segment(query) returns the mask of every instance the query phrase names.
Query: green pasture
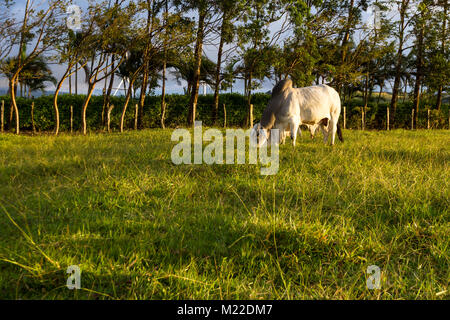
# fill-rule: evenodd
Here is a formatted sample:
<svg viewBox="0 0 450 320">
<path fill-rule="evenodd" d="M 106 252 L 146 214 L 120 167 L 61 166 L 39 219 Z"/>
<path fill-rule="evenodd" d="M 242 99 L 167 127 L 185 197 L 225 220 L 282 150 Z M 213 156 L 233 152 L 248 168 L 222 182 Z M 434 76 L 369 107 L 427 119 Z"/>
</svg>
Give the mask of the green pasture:
<svg viewBox="0 0 450 320">
<path fill-rule="evenodd" d="M 450 244 L 450 131 L 444 130 L 344 131 L 345 144 L 339 142 L 333 147 L 323 145 L 321 137 L 313 141 L 304 133 L 294 150 L 290 143 L 280 147 L 280 172 L 273 176 L 261 176 L 259 165 L 174 165 L 171 161 L 171 130 L 145 130 L 121 134 L 63 135 L 59 137 L 0 135 L 0 299 L 448 299 Z M 381 268 L 381 289 L 371 291 L 366 287 L 367 269 L 371 264 Z M 82 272 L 80 290 L 68 290 L 66 268 L 77 264 Z"/>
</svg>

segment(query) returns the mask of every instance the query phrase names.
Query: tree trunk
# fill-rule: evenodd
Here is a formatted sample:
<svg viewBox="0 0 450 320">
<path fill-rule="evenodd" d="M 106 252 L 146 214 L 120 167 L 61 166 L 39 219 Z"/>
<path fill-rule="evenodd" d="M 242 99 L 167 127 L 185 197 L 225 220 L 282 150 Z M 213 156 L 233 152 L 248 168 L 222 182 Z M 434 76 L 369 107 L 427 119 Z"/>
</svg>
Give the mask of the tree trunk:
<svg viewBox="0 0 450 320">
<path fill-rule="evenodd" d="M 138 104 L 135 104 L 135 115 L 134 130 L 137 130 L 138 128 L 138 112 L 139 108 Z"/>
<path fill-rule="evenodd" d="M 349 5 L 348 12 L 347 23 L 345 33 L 343 37 L 341 46 L 343 51 L 342 54 L 342 62 L 344 63 L 346 59 L 347 49 L 347 45 L 349 41 L 351 28 L 353 18 L 353 14 L 354 0 L 351 0 Z"/>
<path fill-rule="evenodd" d="M 148 63 L 144 71 L 142 84 L 141 86 L 139 102 L 139 111 L 138 124 L 138 128 L 141 129 L 143 128 L 143 123 L 144 109 L 146 94 L 148 83 L 148 71 L 149 73 L 148 67 Z"/>
<path fill-rule="evenodd" d="M 445 0 L 443 4 L 444 12 L 443 17 L 444 17 L 442 29 L 442 38 L 441 53 L 445 56 L 446 43 L 447 35 L 446 37 L 447 31 L 447 20 L 448 2 L 449 1 Z M 443 87 L 441 84 L 438 89 L 437 99 L 436 104 L 436 109 L 440 111 L 442 103 L 442 99 Z"/>
<path fill-rule="evenodd" d="M 104 116 L 105 110 L 107 113 L 107 109 L 110 104 L 110 99 L 113 87 L 114 81 L 115 75 L 114 77 L 114 72 L 112 72 L 109 78 L 109 84 L 108 81 L 108 77 L 105 78 L 105 87 L 107 83 L 109 85 L 108 86 L 104 93 L 104 100 L 102 108 L 102 125 L 104 129 L 106 120 Z M 111 70 L 115 70 L 115 59 L 114 55 L 112 55 L 111 60 Z"/>
<path fill-rule="evenodd" d="M 144 66 L 145 64 L 143 75 L 143 79 L 141 87 L 140 95 L 139 100 L 139 107 L 138 128 L 143 128 L 144 107 L 145 103 L 146 94 L 149 81 L 149 60 L 150 52 L 152 45 L 152 41 L 153 33 L 155 22 L 155 17 L 154 13 L 156 9 L 156 2 L 151 0 L 147 0 L 147 14 L 146 29 L 148 33 L 147 41 L 144 56 Z"/>
<path fill-rule="evenodd" d="M 16 91 L 15 84 L 19 81 L 21 69 L 23 68 L 22 61 L 22 56 L 24 53 L 25 35 L 27 26 L 29 11 L 30 4 L 31 0 L 27 0 L 25 7 L 25 10 L 23 22 L 21 28 L 20 40 L 18 50 L 17 65 L 18 69 L 15 74 L 11 78 L 11 103 L 15 113 L 16 127 L 16 134 L 19 135 L 20 133 L 20 125 L 18 109 L 16 99 Z"/>
<path fill-rule="evenodd" d="M 0 127 L 1 129 L 0 130 L 2 134 L 4 131 L 4 106 L 5 104 L 3 99 L 1 102 L 0 119 Z"/>
<path fill-rule="evenodd" d="M 223 104 L 224 120 L 224 122 L 223 127 L 226 128 L 227 124 L 227 117 L 226 106 L 227 105 Z"/>
<path fill-rule="evenodd" d="M 10 110 L 8 119 L 8 123 L 7 127 L 10 131 L 13 126 L 12 121 L 13 123 L 14 110 L 12 102 L 10 102 Z M 11 95 L 12 88 L 11 87 L 11 81 L 8 81 L 8 85 L 9 87 L 8 91 L 8 95 Z"/>
<path fill-rule="evenodd" d="M 391 111 L 391 124 L 394 124 L 395 115 L 397 106 L 399 89 L 401 77 L 401 73 L 403 60 L 403 49 L 405 22 L 406 12 L 408 7 L 409 1 L 407 0 L 402 0 L 400 11 L 399 37 L 399 47 L 397 53 L 397 58 L 395 66 L 395 77 L 392 96 L 390 107 Z"/>
<path fill-rule="evenodd" d="M 341 65 L 343 66 L 345 63 L 347 58 L 348 48 L 348 43 L 350 39 L 350 35 L 352 24 L 353 18 L 353 14 L 354 0 L 351 0 L 348 8 L 347 19 L 344 35 L 343 35 L 341 43 Z M 337 90 L 341 95 L 341 91 L 343 84 L 342 74 L 338 74 L 336 78 L 336 84 Z"/>
<path fill-rule="evenodd" d="M 70 75 L 69 78 L 69 94 L 72 95 L 72 75 Z M 71 71 L 70 69 L 69 74 L 71 74 L 70 70 Z"/>
<path fill-rule="evenodd" d="M 194 55 L 195 63 L 195 67 L 194 82 L 192 85 L 192 90 L 189 105 L 188 121 L 188 125 L 194 125 L 196 117 L 196 108 L 198 100 L 199 85 L 200 79 L 201 66 L 202 58 L 202 53 L 204 33 L 204 25 L 206 17 L 206 12 L 200 10 L 199 15 L 199 21 L 195 51 L 195 57 Z"/>
<path fill-rule="evenodd" d="M 166 80 L 167 58 L 167 30 L 165 30 L 164 41 L 164 54 L 163 69 L 162 78 L 163 76 L 162 83 L 161 105 L 161 116 L 160 120 L 161 128 L 165 130 L 165 124 L 166 104 L 165 100 L 166 90 Z M 165 3 L 165 12 L 166 16 L 164 24 L 166 28 L 167 26 L 168 4 L 168 0 L 166 0 Z"/>
<path fill-rule="evenodd" d="M 377 101 L 377 106 L 378 106 L 380 101 L 383 90 L 383 86 L 384 87 L 382 83 L 380 86 L 380 89 Z"/>
<path fill-rule="evenodd" d="M 120 124 L 120 132 L 123 133 L 124 122 L 126 113 L 127 107 L 131 98 L 133 86 L 139 72 L 139 71 L 133 75 L 132 79 L 130 79 L 129 87 L 127 93 L 126 98 L 122 112 Z"/>
<path fill-rule="evenodd" d="M 365 81 L 364 96 L 364 109 L 365 111 L 368 105 L 369 95 L 369 72 L 368 74 L 367 72 Z"/>
<path fill-rule="evenodd" d="M 65 74 L 58 84 L 56 88 L 53 100 L 53 104 L 55 113 L 55 130 L 54 134 L 57 135 L 59 134 L 60 122 L 59 113 L 58 102 L 58 96 L 60 91 L 66 75 Z"/>
<path fill-rule="evenodd" d="M 111 117 L 111 113 L 114 108 L 114 105 L 108 105 L 107 108 L 107 132 L 110 133 L 111 129 L 110 130 Z"/>
<path fill-rule="evenodd" d="M 20 133 L 20 122 L 18 109 L 16 99 L 15 88 L 15 84 L 16 78 L 14 78 L 10 81 L 11 83 L 11 104 L 14 111 L 16 123 L 15 124 L 16 126 L 15 131 L 18 136 Z"/>
<path fill-rule="evenodd" d="M 224 42 L 225 30 L 225 26 L 227 22 L 226 13 L 224 13 L 223 16 L 222 20 L 221 33 L 217 59 L 217 65 L 215 77 L 215 83 L 214 102 L 214 106 L 212 114 L 212 118 L 213 124 L 217 124 L 217 118 L 219 103 L 220 78 L 220 74 L 221 68 L 222 58 Z"/>
<path fill-rule="evenodd" d="M 87 134 L 87 130 L 86 113 L 87 107 L 92 96 L 95 86 L 95 82 L 93 83 L 89 83 L 87 95 L 83 104 L 82 109 L 82 125 L 83 135 L 85 135 Z"/>
<path fill-rule="evenodd" d="M 78 95 L 78 63 L 75 66 L 76 70 L 75 68 L 75 95 Z M 76 57 L 77 61 L 78 61 L 78 53 Z"/>
<path fill-rule="evenodd" d="M 420 93 L 422 79 L 423 67 L 424 62 L 423 59 L 423 48 L 424 30 L 424 26 L 422 25 L 417 36 L 417 42 L 418 40 L 417 48 L 416 71 L 416 78 L 414 90 L 414 107 L 415 111 L 414 116 L 414 121 L 413 125 L 417 128 L 418 115 L 419 111 L 420 101 L 420 97 L 421 91 Z"/>
<path fill-rule="evenodd" d="M 247 101 L 248 105 L 248 111 L 246 124 L 248 128 L 249 125 L 251 116 L 252 109 L 251 111 L 251 99 L 252 87 L 251 89 L 252 79 L 253 75 L 251 71 L 249 74 L 247 89 L 248 91 Z"/>
<path fill-rule="evenodd" d="M 164 56 L 165 54 L 163 65 L 163 80 L 162 87 L 161 106 L 161 128 L 164 129 L 165 129 L 165 118 L 166 108 L 165 97 L 166 91 L 165 93 L 166 85 L 166 70 L 167 62 L 167 58 L 166 54 L 167 54 L 166 50 Z"/>
<path fill-rule="evenodd" d="M 436 104 L 436 109 L 440 111 L 442 103 L 442 96 L 443 90 L 443 86 L 441 86 L 443 85 L 439 86 L 437 95 Z"/>
</svg>

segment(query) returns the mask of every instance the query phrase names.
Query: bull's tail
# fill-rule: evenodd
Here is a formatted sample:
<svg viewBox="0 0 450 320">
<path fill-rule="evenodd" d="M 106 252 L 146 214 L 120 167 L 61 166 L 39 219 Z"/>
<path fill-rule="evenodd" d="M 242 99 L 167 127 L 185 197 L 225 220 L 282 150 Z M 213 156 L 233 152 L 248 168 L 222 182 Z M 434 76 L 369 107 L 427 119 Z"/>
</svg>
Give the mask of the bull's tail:
<svg viewBox="0 0 450 320">
<path fill-rule="evenodd" d="M 338 122 L 337 127 L 337 131 L 338 137 L 341 142 L 344 142 L 342 131 L 340 124 Z"/>
</svg>

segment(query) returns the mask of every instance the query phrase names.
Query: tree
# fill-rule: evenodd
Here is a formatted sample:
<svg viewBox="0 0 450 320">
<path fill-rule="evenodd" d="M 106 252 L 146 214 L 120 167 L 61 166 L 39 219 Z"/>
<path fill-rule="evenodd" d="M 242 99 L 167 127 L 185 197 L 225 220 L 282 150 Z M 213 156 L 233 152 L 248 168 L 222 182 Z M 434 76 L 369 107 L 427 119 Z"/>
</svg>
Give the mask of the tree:
<svg viewBox="0 0 450 320">
<path fill-rule="evenodd" d="M 156 18 L 163 5 L 162 1 L 145 0 L 141 2 L 141 6 L 145 12 L 147 18 L 146 21 L 145 30 L 142 31 L 147 35 L 144 39 L 144 49 L 143 72 L 141 84 L 141 89 L 139 103 L 138 123 L 138 127 L 142 128 L 142 122 L 144 105 L 146 94 L 148 88 L 150 69 L 150 61 L 151 57 L 149 55 L 150 51 L 153 50 L 153 44 L 155 33 L 155 22 L 157 22 Z"/>
<path fill-rule="evenodd" d="M 216 7 L 218 11 L 221 15 L 221 20 L 219 40 L 219 44 L 218 48 L 216 69 L 215 73 L 214 90 L 214 106 L 212 112 L 212 119 L 213 123 L 217 123 L 217 118 L 219 103 L 219 97 L 220 85 L 223 78 L 221 74 L 224 49 L 224 46 L 232 42 L 234 38 L 235 34 L 235 28 L 233 24 L 234 20 L 239 17 L 242 10 L 243 2 L 239 1 L 231 0 L 218 0 L 216 3 Z"/>
<path fill-rule="evenodd" d="M 249 123 L 250 117 L 250 110 L 252 90 L 257 88 L 263 79 L 270 76 L 272 67 L 270 56 L 274 53 L 273 45 L 286 30 L 286 24 L 285 22 L 280 30 L 270 37 L 270 31 L 269 26 L 273 23 L 280 20 L 284 14 L 286 9 L 281 1 L 253 0 L 247 4 L 243 17 L 243 24 L 237 29 L 238 37 L 239 53 L 242 62 L 238 67 L 239 72 L 244 79 L 245 85 L 245 94 L 247 98 L 248 107 L 247 124 Z"/>
<path fill-rule="evenodd" d="M 84 68 L 88 85 L 88 89 L 87 94 L 82 106 L 82 131 L 85 136 L 87 132 L 86 111 L 94 90 L 97 83 L 106 79 L 111 73 L 116 71 L 120 66 L 128 57 L 128 53 L 141 35 L 135 33 L 131 22 L 135 14 L 136 8 L 132 2 L 125 7 L 115 6 L 108 8 L 104 2 L 89 6 L 89 17 L 93 20 L 93 24 L 91 50 L 86 53 L 89 61 Z M 110 55 L 114 55 L 112 62 L 107 60 Z M 119 16 L 116 11 L 121 11 Z"/>
<path fill-rule="evenodd" d="M 421 88 L 424 75 L 424 71 L 425 65 L 424 57 L 425 51 L 424 53 L 425 30 L 427 23 L 430 19 L 429 3 L 426 1 L 421 1 L 418 9 L 419 13 L 414 17 L 413 23 L 414 27 L 413 30 L 416 38 L 413 50 L 415 54 L 415 81 L 413 97 L 413 103 L 415 111 L 414 118 L 414 126 L 417 127 L 417 123 L 419 110 Z"/>
<path fill-rule="evenodd" d="M 187 87 L 185 90 L 185 94 L 191 96 L 194 89 L 196 78 L 196 62 L 192 52 L 187 51 L 182 54 L 178 55 L 172 63 L 174 70 L 172 73 L 175 77 L 178 83 L 181 84 L 181 79 L 187 83 Z M 199 82 L 203 82 L 213 86 L 214 82 L 216 68 L 216 64 L 205 56 L 202 56 L 201 71 L 199 77 Z"/>
<path fill-rule="evenodd" d="M 450 61 L 449 52 L 447 48 L 449 39 L 448 26 L 448 7 L 449 5 L 447 0 L 438 1 L 429 7 L 431 16 L 426 26 L 426 30 L 424 38 L 424 53 L 425 57 L 424 84 L 429 88 L 435 92 L 437 92 L 436 96 L 435 107 L 438 111 L 441 109 L 443 93 L 444 91 L 448 92 L 450 85 Z"/>
<path fill-rule="evenodd" d="M 16 31 L 15 27 L 17 23 L 15 17 L 10 15 L 10 8 L 14 5 L 14 1 L 10 0 L 0 0 L 0 64 L 2 64 L 7 57 L 8 57 L 17 41 L 17 39 L 20 35 L 20 33 Z"/>
<path fill-rule="evenodd" d="M 44 91 L 47 83 L 49 82 L 55 85 L 57 81 L 52 72 L 46 60 L 42 56 L 38 56 L 32 60 L 26 65 L 22 71 L 20 80 L 23 85 L 28 89 L 28 97 L 30 97 L 33 91 Z"/>
<path fill-rule="evenodd" d="M 24 68 L 33 60 L 51 48 L 54 41 L 59 38 L 58 34 L 62 31 L 61 24 L 63 21 L 62 17 L 64 13 L 65 3 L 63 0 L 55 0 L 49 1 L 48 8 L 41 10 L 36 10 L 30 0 L 26 0 L 23 19 L 18 30 L 9 39 L 16 42 L 11 44 L 12 47 L 17 47 L 18 54 L 17 55 L 16 63 L 2 66 L 3 69 L 13 66 L 13 68 L 8 70 L 11 74 L 9 81 L 12 108 L 15 114 L 16 126 L 15 130 L 17 135 L 20 133 L 20 123 L 19 112 L 16 100 L 16 85 Z M 31 50 L 27 50 L 26 44 L 33 40 L 33 44 Z"/>
<path fill-rule="evenodd" d="M 443 9 L 438 16 L 440 19 L 442 28 L 441 39 L 440 54 L 447 59 L 442 59 L 447 66 L 444 70 L 446 70 L 445 78 L 442 81 L 438 88 L 437 100 L 436 105 L 436 109 L 440 110 L 442 102 L 442 94 L 445 84 L 447 87 L 450 83 L 450 65 L 448 57 L 448 52 L 446 48 L 448 33 L 447 25 L 448 15 L 448 9 L 449 5 L 448 0 L 442 0 L 440 5 Z M 448 86 L 447 89 L 448 91 Z"/>
<path fill-rule="evenodd" d="M 392 125 L 394 122 L 398 99 L 400 84 L 401 79 L 404 68 L 404 57 L 405 43 L 408 39 L 408 35 L 405 35 L 407 29 L 412 21 L 410 11 L 410 6 L 412 5 L 412 1 L 408 0 L 403 0 L 398 4 L 399 20 L 397 23 L 397 32 L 394 34 L 398 41 L 397 45 L 397 49 L 395 65 L 394 82 L 391 102 L 390 106 L 391 112 L 391 121 Z"/>
<path fill-rule="evenodd" d="M 206 0 L 176 0 L 175 3 L 179 8 L 180 11 L 187 11 L 194 10 L 198 18 L 197 22 L 195 43 L 194 52 L 194 80 L 192 84 L 191 94 L 188 107 L 188 120 L 187 118 L 188 125 L 193 125 L 196 117 L 196 108 L 198 99 L 199 87 L 200 82 L 204 40 L 208 32 L 207 25 L 211 22 L 207 20 L 213 15 L 213 2 Z"/>
<path fill-rule="evenodd" d="M 140 77 L 140 91 L 138 121 L 138 127 L 142 129 L 142 122 L 145 97 L 148 89 L 152 88 L 157 84 L 157 80 L 161 77 L 157 74 L 162 71 L 163 75 L 161 110 L 161 124 L 164 128 L 165 102 L 164 98 L 165 94 L 166 69 L 170 61 L 172 51 L 181 51 L 187 44 L 191 42 L 192 24 L 190 20 L 183 18 L 182 12 L 173 12 L 169 9 L 173 8 L 173 2 L 166 0 L 155 1 L 153 0 L 143 0 L 138 2 L 141 14 L 146 17 L 146 22 L 144 26 L 139 28 L 139 33 L 145 35 L 143 38 L 143 66 Z"/>
<path fill-rule="evenodd" d="M 102 109 L 102 116 L 101 114 L 102 125 L 105 126 L 105 122 L 106 120 L 104 116 L 105 115 L 105 111 L 109 109 L 110 103 L 110 99 L 112 91 L 115 78 L 115 72 L 112 70 L 116 70 L 115 57 L 116 55 L 112 54 L 108 57 L 107 64 L 110 64 L 110 72 L 108 72 L 104 81 L 105 88 L 104 89 L 104 99 Z M 111 20 L 114 20 L 120 12 L 119 10 L 114 10 L 111 17 Z M 120 8 L 119 4 L 119 0 L 114 0 L 113 7 Z M 111 3 L 112 0 L 108 0 L 108 8 L 111 8 L 112 4 Z"/>
<path fill-rule="evenodd" d="M 60 121 L 59 116 L 58 99 L 59 93 L 66 79 L 70 77 L 79 70 L 85 67 L 88 62 L 88 56 L 90 53 L 91 46 L 95 43 L 96 38 L 93 34 L 94 20 L 82 19 L 88 23 L 84 26 L 84 31 L 76 32 L 69 30 L 61 34 L 62 38 L 56 43 L 54 48 L 57 53 L 53 58 L 61 65 L 66 64 L 66 68 L 62 76 L 56 85 L 56 87 L 53 99 L 53 103 L 55 115 L 55 135 L 59 134 Z"/>
<path fill-rule="evenodd" d="M 145 54 L 142 49 L 142 47 L 138 47 L 131 51 L 126 61 L 121 64 L 117 72 L 123 79 L 128 79 L 129 85 L 127 92 L 123 109 L 121 116 L 120 125 L 120 132 L 123 132 L 124 128 L 124 121 L 127 108 L 131 97 L 134 84 L 138 77 L 141 71 L 145 65 L 142 60 L 145 59 Z"/>
</svg>

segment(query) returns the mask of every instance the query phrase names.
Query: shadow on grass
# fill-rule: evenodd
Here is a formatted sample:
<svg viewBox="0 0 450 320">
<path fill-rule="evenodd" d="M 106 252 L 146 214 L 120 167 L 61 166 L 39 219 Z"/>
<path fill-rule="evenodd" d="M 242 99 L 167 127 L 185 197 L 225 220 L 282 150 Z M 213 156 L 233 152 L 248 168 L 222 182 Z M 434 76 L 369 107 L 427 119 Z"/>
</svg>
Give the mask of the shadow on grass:
<svg viewBox="0 0 450 320">
<path fill-rule="evenodd" d="M 75 296 L 73 292 L 61 287 L 65 285 L 68 276 L 62 271 L 50 272 L 39 277 L 18 277 L 22 270 L 14 266 L 0 263 L 0 268 L 5 272 L 9 272 L 14 280 L 3 284 L 4 299 L 15 299 L 16 290 L 20 298 L 77 298 L 81 299 L 122 298 L 130 298 L 132 292 L 147 298 L 160 299 L 177 297 L 189 298 L 195 290 L 203 287 L 206 291 L 216 287 L 218 278 L 223 277 L 222 272 L 230 280 L 235 282 L 230 285 L 236 287 L 244 283 L 250 283 L 261 277 L 280 290 L 284 287 L 283 276 L 295 281 L 300 271 L 310 273 L 308 281 L 314 283 L 324 281 L 313 270 L 320 268 L 323 262 L 332 260 L 347 263 L 333 243 L 328 242 L 319 235 L 309 233 L 305 231 L 279 228 L 275 230 L 269 225 L 257 225 L 244 216 L 226 215 L 208 212 L 198 212 L 198 214 L 181 214 L 157 218 L 162 220 L 142 223 L 138 221 L 125 223 L 116 220 L 113 224 L 99 221 L 88 222 L 90 233 L 97 235 L 91 239 L 62 239 L 58 230 L 54 230 L 47 236 L 60 239 L 57 252 L 52 255 L 55 260 L 78 261 L 82 269 L 84 264 L 88 270 L 96 269 L 95 273 L 88 271 L 82 273 L 82 287 L 104 294 L 86 291 Z M 346 267 L 356 272 L 359 263 L 355 260 Z M 299 270 L 307 264 L 309 270 Z"/>
</svg>

